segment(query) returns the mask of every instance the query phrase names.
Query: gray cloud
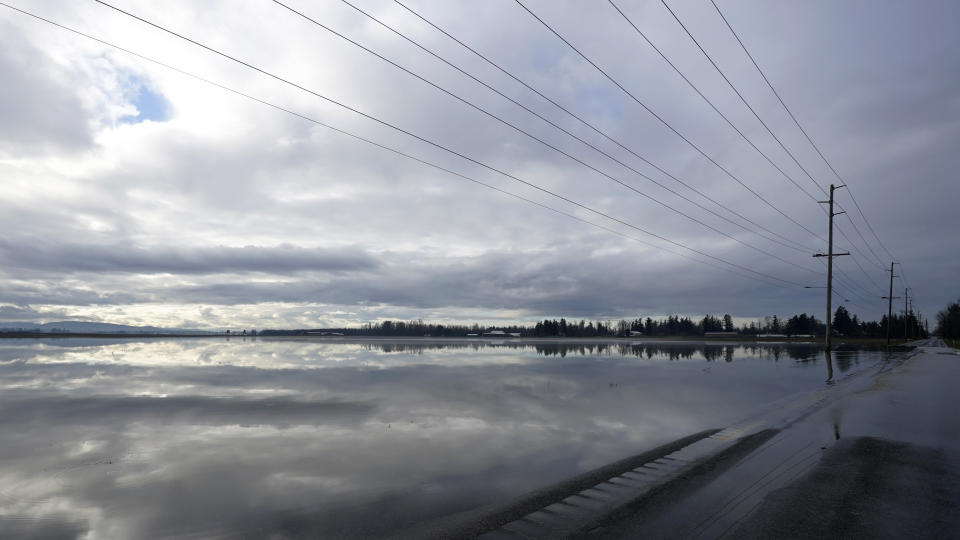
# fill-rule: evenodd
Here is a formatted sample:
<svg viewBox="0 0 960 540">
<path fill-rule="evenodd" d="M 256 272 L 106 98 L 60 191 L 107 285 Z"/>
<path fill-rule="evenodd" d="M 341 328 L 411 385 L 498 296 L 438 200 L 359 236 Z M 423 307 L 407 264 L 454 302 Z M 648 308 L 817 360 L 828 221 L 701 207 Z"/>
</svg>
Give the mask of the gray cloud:
<svg viewBox="0 0 960 540">
<path fill-rule="evenodd" d="M 76 152 L 93 145 L 94 132 L 88 118 L 88 111 L 76 92 L 77 74 L 59 67 L 50 66 L 41 47 L 36 47 L 23 31 L 14 24 L 0 22 L 0 72 L 4 73 L 3 83 L 0 87 L 0 145 L 0 156 L 12 157 L 33 152 Z"/>
<path fill-rule="evenodd" d="M 307 249 L 290 246 L 267 247 L 249 246 L 239 248 L 220 246 L 206 248 L 165 246 L 146 248 L 136 246 L 63 244 L 38 239 L 28 244 L 15 244 L 0 240 L 0 258 L 6 266 L 32 271 L 66 273 L 91 272 L 152 274 L 158 273 L 193 274 L 260 272 L 283 274 L 307 271 L 320 271 L 337 272 L 371 270 L 379 266 L 376 258 L 360 249 L 354 248 Z"/>
<path fill-rule="evenodd" d="M 0 59 L 9 78 L 0 153 L 18 157 L 0 164 L 9 193 L 0 204 L 0 302 L 64 311 L 68 316 L 148 323 L 174 303 L 184 306 L 180 322 L 302 324 L 312 320 L 360 322 L 374 316 L 607 316 L 730 311 L 741 317 L 821 311 L 822 296 L 797 287 L 792 292 L 690 262 L 575 222 L 83 40 L 6 13 L 7 42 Z M 209 36 L 229 52 L 521 177 L 653 232 L 746 267 L 798 283 L 822 285 L 824 272 L 808 255 L 825 247 L 699 157 L 515 5 L 425 2 L 413 6 L 519 76 L 724 205 L 807 247 L 797 252 L 742 230 L 643 180 L 372 25 L 343 5 L 297 5 L 312 15 L 550 143 L 669 204 L 768 253 L 747 248 L 639 196 L 270 4 L 227 12 L 213 3 L 198 11 L 163 12 L 144 4 L 137 12 L 193 35 Z M 921 309 L 929 314 L 960 293 L 954 281 L 960 262 L 938 250 L 935 238 L 955 225 L 960 158 L 950 145 L 960 133 L 957 88 L 955 6 L 932 2 L 923 9 L 892 4 L 822 2 L 799 7 L 761 3 L 721 6 L 796 114 L 847 181 L 883 242 L 901 259 Z M 771 202 L 818 234 L 825 237 L 823 209 L 796 190 L 717 117 L 613 11 L 570 3 L 533 2 L 530 6 L 648 104 Z M 425 159 L 661 246 L 677 248 L 553 198 L 301 93 L 293 91 L 92 5 L 46 4 L 42 14 L 82 28 L 98 28 L 104 37 Z M 821 185 L 836 181 L 779 107 L 709 5 L 676 5 L 679 14 Z M 628 6 L 628 13 L 733 121 L 806 188 L 818 192 L 748 113 L 659 4 Z M 378 1 L 363 6 L 462 67 L 647 174 L 724 213 L 569 118 L 392 4 Z M 877 262 L 844 216 L 839 219 L 841 250 L 854 245 L 856 261 L 840 258 L 841 292 L 860 316 L 874 320 L 884 312 L 886 255 L 841 189 L 837 197 L 881 259 Z M 171 106 L 167 121 L 125 124 L 114 121 L 134 112 L 132 85 L 145 85 Z M 303 50 L 323 51 L 322 62 L 304 61 Z M 276 22 L 269 33 L 260 26 L 263 19 Z M 215 34 L 202 21 L 218 18 Z M 24 143 L 42 154 L 22 154 Z"/>
<path fill-rule="evenodd" d="M 208 283 L 153 292 L 161 296 L 168 295 L 171 300 L 184 299 L 214 303 L 291 302 L 304 301 L 340 305 L 389 305 L 405 307 L 414 319 L 418 309 L 425 310 L 447 307 L 517 310 L 529 317 L 544 314 L 590 318 L 630 316 L 655 313 L 666 303 L 682 313 L 730 312 L 763 314 L 765 309 L 774 309 L 784 296 L 775 294 L 761 298 L 755 297 L 741 303 L 729 300 L 732 291 L 746 295 L 753 286 L 751 281 L 726 273 L 703 282 L 698 268 L 672 269 L 667 291 L 656 274 L 657 263 L 648 262 L 642 271 L 638 270 L 637 254 L 628 252 L 619 255 L 599 256 L 585 264 L 583 257 L 572 253 L 490 253 L 474 258 L 435 260 L 404 264 L 393 260 L 377 274 L 345 274 L 329 279 L 303 279 L 281 283 Z M 685 290 L 684 300 L 675 297 L 676 287 Z M 819 304 L 811 295 L 812 306 Z"/>
<path fill-rule="evenodd" d="M 41 316 L 40 312 L 27 306 L 0 305 L 0 321 L 27 321 L 35 319 Z"/>
</svg>

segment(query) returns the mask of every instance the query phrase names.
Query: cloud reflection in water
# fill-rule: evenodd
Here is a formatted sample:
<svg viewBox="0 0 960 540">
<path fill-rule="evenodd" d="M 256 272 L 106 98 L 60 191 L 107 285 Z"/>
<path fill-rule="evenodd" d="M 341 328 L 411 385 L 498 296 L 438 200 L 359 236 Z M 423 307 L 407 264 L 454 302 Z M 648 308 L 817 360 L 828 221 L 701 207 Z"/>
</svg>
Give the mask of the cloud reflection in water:
<svg viewBox="0 0 960 540">
<path fill-rule="evenodd" d="M 135 341 L 3 340 L 0 344 L 0 425 L 4 435 L 0 454 L 0 537 L 43 537 L 138 538 L 168 535 L 207 536 L 376 537 L 431 519 L 514 496 L 691 433 L 732 423 L 764 404 L 823 384 L 822 354 L 814 347 L 674 344 L 559 344 L 475 343 L 452 346 L 439 343 L 369 341 L 332 343 L 298 340 L 185 339 Z M 833 354 L 842 373 L 860 362 L 879 358 L 879 353 L 852 351 Z"/>
</svg>

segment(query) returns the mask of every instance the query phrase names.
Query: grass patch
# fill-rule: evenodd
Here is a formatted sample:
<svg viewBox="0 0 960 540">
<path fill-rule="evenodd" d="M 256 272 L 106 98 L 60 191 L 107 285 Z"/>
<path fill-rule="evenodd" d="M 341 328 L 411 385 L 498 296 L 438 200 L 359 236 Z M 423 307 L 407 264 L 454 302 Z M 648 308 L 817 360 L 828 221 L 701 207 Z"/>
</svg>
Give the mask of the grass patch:
<svg viewBox="0 0 960 540">
<path fill-rule="evenodd" d="M 946 342 L 949 347 L 960 349 L 960 340 L 956 339 L 945 339 L 944 341 Z"/>
</svg>

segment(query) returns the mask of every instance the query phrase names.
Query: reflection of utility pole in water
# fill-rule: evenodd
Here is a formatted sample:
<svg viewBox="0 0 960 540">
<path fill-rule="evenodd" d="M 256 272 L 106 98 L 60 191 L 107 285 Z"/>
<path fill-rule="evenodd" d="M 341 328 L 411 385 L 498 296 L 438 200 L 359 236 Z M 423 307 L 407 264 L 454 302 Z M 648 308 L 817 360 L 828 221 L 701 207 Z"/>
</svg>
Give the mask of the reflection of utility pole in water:
<svg viewBox="0 0 960 540">
<path fill-rule="evenodd" d="M 840 440 L 840 429 L 841 411 L 838 407 L 834 407 L 831 412 L 833 427 L 833 431 L 835 440 Z"/>
<path fill-rule="evenodd" d="M 827 368 L 827 372 L 828 376 L 826 380 L 827 384 L 833 384 L 833 371 L 832 358 L 830 349 L 825 349 L 825 356 Z"/>
</svg>

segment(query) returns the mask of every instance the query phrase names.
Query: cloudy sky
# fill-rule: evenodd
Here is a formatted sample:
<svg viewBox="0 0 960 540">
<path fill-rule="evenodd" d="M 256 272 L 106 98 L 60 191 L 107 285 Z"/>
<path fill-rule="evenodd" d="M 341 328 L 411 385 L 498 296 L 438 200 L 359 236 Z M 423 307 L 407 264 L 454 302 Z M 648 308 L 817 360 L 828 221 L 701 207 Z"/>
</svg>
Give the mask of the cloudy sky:
<svg viewBox="0 0 960 540">
<path fill-rule="evenodd" d="M 616 1 L 623 13 L 744 136 L 739 135 L 608 2 L 523 1 L 524 5 L 570 44 L 565 43 L 515 1 L 404 0 L 407 6 L 516 77 L 512 78 L 394 2 L 357 0 L 355 6 L 503 94 L 493 92 L 342 1 L 263 1 L 117 1 L 116 6 L 232 56 L 292 84 L 232 61 L 95 2 L 8 0 L 14 6 L 244 94 L 229 91 L 0 6 L 0 322 L 74 319 L 201 328 L 316 327 L 394 318 L 454 321 L 530 321 L 539 317 L 602 318 L 712 313 L 747 318 L 808 312 L 823 317 L 823 287 L 826 266 L 811 254 L 826 249 L 827 222 L 820 188 L 839 182 L 786 113 L 709 0 L 668 0 L 669 7 L 801 165 L 802 170 L 754 116 L 659 0 Z M 794 115 L 851 189 L 869 225 L 844 189 L 838 190 L 837 247 L 853 254 L 837 259 L 837 300 L 865 319 L 885 313 L 886 267 L 895 256 L 925 316 L 960 296 L 958 241 L 960 106 L 960 3 L 941 1 L 716 2 Z M 411 156 L 405 157 L 321 125 L 326 124 Z M 343 38 L 348 38 L 397 64 L 393 65 Z"/>
</svg>

